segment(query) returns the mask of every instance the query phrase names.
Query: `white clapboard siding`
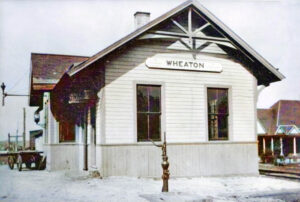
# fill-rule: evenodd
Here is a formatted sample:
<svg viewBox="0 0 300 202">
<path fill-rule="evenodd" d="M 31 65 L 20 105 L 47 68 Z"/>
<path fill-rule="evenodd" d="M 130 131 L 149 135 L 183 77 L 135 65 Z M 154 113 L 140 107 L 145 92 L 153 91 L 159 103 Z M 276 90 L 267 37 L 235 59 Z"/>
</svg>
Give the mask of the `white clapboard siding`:
<svg viewBox="0 0 300 202">
<path fill-rule="evenodd" d="M 101 135 L 104 139 L 103 143 L 132 143 L 136 142 L 136 133 L 135 112 L 134 100 L 136 99 L 134 89 L 134 84 L 140 81 L 147 82 L 162 82 L 164 86 L 165 124 L 165 128 L 169 142 L 200 142 L 207 141 L 207 116 L 206 111 L 207 103 L 205 90 L 207 86 L 229 86 L 231 90 L 230 104 L 231 108 L 230 113 L 231 121 L 230 137 L 232 141 L 255 141 L 255 104 L 254 99 L 256 88 L 256 79 L 243 66 L 226 55 L 216 54 L 221 52 L 217 46 L 209 46 L 205 48 L 214 54 L 204 54 L 200 53 L 195 56 L 205 62 L 209 62 L 220 63 L 224 70 L 220 73 L 215 73 L 188 71 L 150 69 L 145 66 L 145 60 L 150 57 L 156 57 L 162 54 L 174 59 L 191 59 L 192 55 L 187 52 L 181 51 L 178 43 L 174 44 L 170 42 L 145 41 L 144 43 L 137 42 L 125 51 L 107 61 L 105 72 L 105 94 L 101 99 L 97 113 L 102 117 L 96 120 L 99 125 L 96 131 L 101 131 Z"/>
<path fill-rule="evenodd" d="M 168 154 L 170 166 L 169 169 L 171 177 L 183 177 L 206 176 L 226 175 L 253 174 L 257 175 L 258 170 L 257 157 L 257 144 L 244 142 L 242 143 L 225 142 L 221 144 L 196 143 L 186 144 L 172 143 L 168 144 Z M 101 172 L 102 176 L 110 176 L 114 175 L 142 177 L 144 176 L 151 177 L 160 177 L 162 172 L 160 164 L 161 162 L 161 151 L 151 144 L 144 145 L 130 144 L 126 145 L 106 145 L 102 147 L 103 157 L 103 164 Z"/>
</svg>

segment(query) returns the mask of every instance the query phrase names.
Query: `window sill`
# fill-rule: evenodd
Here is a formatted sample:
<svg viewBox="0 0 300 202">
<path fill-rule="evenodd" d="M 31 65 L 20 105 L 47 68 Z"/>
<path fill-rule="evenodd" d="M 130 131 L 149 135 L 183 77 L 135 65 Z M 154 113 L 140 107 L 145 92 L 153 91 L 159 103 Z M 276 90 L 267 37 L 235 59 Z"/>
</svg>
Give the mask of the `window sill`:
<svg viewBox="0 0 300 202">
<path fill-rule="evenodd" d="M 142 141 L 140 142 L 136 142 L 136 144 L 141 145 L 152 145 L 154 144 L 150 141 Z M 160 144 L 164 143 L 160 140 L 161 141 L 152 141 L 156 144 Z"/>
<path fill-rule="evenodd" d="M 193 142 L 167 142 L 167 145 L 200 145 L 217 144 L 257 144 L 257 141 L 233 141 L 227 140 L 229 141 L 211 141 Z M 140 143 L 114 143 L 98 144 L 95 146 L 155 146 L 150 142 L 144 142 Z M 157 144 L 162 144 L 162 142 L 154 142 Z"/>
</svg>

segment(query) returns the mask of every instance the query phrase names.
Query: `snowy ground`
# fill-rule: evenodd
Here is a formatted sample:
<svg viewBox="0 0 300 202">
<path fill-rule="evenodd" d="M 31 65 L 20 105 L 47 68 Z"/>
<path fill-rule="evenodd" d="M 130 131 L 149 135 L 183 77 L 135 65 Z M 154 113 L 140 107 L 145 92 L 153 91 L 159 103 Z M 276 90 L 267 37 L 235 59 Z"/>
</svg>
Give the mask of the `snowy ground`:
<svg viewBox="0 0 300 202">
<path fill-rule="evenodd" d="M 132 178 L 126 177 L 112 177 L 101 179 L 88 177 L 87 172 L 58 171 L 54 172 L 40 171 L 25 171 L 19 172 L 15 169 L 10 171 L 7 166 L 0 166 L 0 201 L 72 201 L 170 201 L 174 202 L 179 201 L 282 201 L 278 199 L 293 200 L 300 199 L 300 182 L 260 176 L 236 177 L 211 177 L 170 179 L 169 184 L 170 193 L 161 194 L 161 180 Z"/>
</svg>

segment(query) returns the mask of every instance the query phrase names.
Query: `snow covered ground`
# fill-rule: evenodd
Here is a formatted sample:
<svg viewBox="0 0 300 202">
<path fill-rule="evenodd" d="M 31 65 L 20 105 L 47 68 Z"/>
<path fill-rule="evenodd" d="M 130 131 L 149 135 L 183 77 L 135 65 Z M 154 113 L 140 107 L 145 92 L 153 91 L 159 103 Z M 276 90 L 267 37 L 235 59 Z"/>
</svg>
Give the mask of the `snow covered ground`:
<svg viewBox="0 0 300 202">
<path fill-rule="evenodd" d="M 159 180 L 140 178 L 120 177 L 110 177 L 102 179 L 89 177 L 88 172 L 58 171 L 55 172 L 26 170 L 19 172 L 15 169 L 10 171 L 7 166 L 0 166 L 0 201 L 83 201 L 173 201 L 252 201 L 280 201 L 278 198 L 288 197 L 285 200 L 289 199 L 288 196 L 293 196 L 293 199 L 297 199 L 298 193 L 300 193 L 300 182 L 260 176 L 218 177 L 187 178 L 171 179 L 169 182 L 169 188 L 170 192 L 165 194 L 161 193 L 162 182 Z"/>
</svg>

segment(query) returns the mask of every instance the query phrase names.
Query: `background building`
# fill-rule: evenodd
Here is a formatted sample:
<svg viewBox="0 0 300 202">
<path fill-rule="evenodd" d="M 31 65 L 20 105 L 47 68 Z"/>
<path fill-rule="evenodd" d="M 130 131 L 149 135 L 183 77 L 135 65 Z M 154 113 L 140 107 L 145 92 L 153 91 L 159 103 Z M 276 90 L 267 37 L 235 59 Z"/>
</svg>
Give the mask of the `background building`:
<svg viewBox="0 0 300 202">
<path fill-rule="evenodd" d="M 261 127 L 259 134 L 258 132 L 259 148 L 259 155 L 267 152 L 283 156 L 287 156 L 290 154 L 296 156 L 297 153 L 300 153 L 300 100 L 280 100 L 277 102 L 268 109 L 258 109 L 257 116 L 258 114 L 258 121 Z"/>
</svg>

